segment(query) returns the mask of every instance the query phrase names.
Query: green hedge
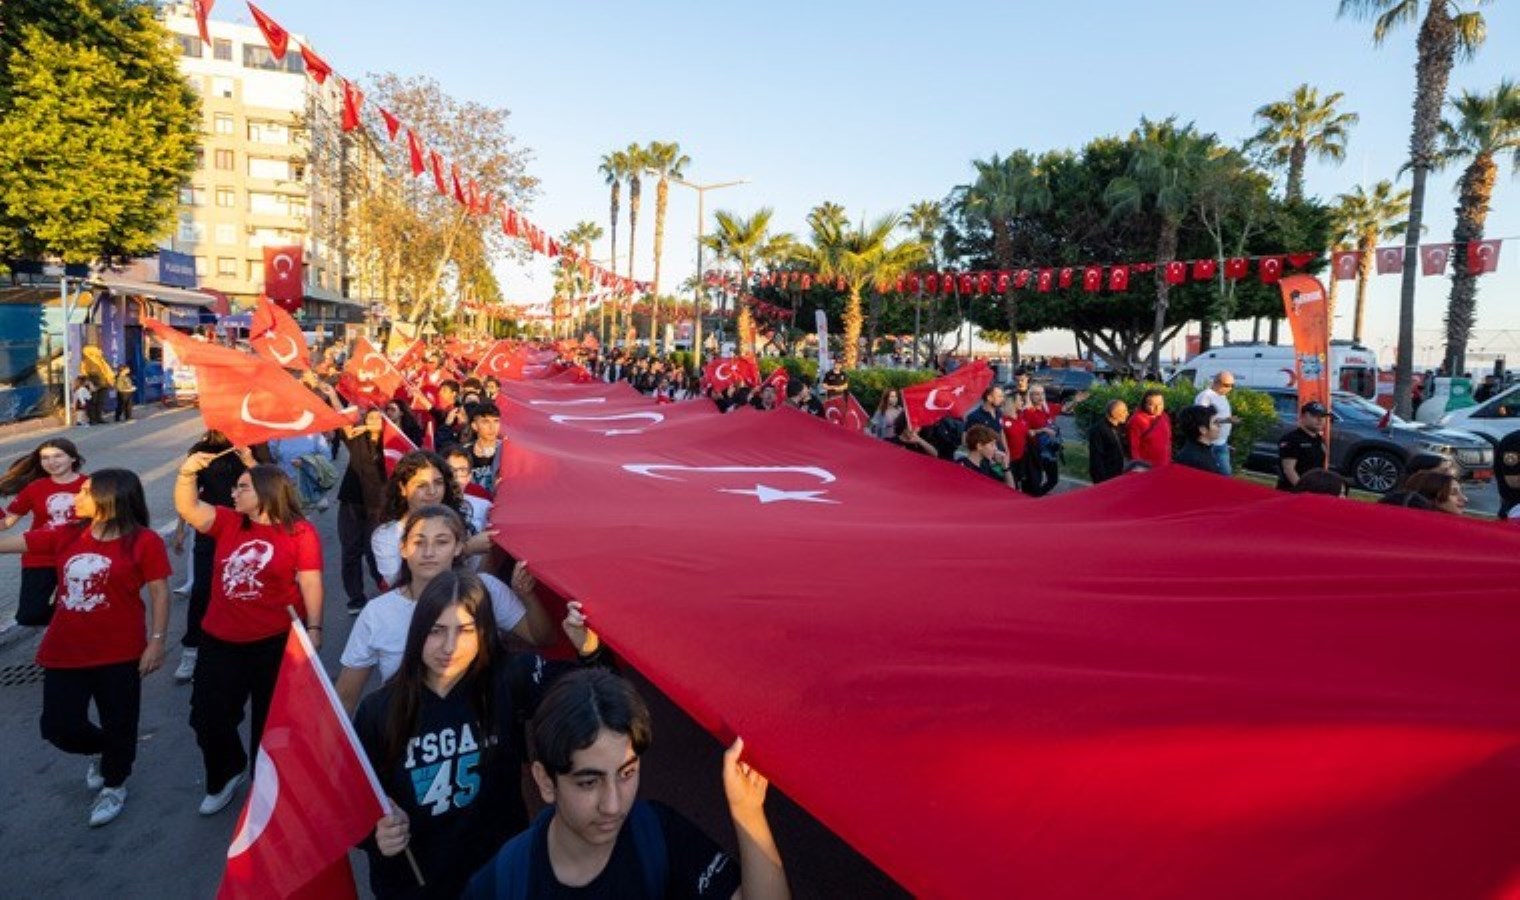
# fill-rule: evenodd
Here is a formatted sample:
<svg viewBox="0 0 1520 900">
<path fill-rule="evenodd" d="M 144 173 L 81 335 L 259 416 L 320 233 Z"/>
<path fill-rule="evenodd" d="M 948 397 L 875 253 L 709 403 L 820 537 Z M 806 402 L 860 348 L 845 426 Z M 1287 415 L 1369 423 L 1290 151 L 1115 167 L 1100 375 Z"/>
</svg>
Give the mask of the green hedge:
<svg viewBox="0 0 1520 900">
<path fill-rule="evenodd" d="M 922 370 L 891 368 L 865 368 L 856 370 L 846 370 L 851 392 L 866 410 L 874 411 L 883 391 L 892 388 L 899 389 L 933 379 L 938 374 L 931 370 Z M 768 377 L 779 367 L 786 367 L 791 377 L 800 378 L 809 384 L 816 384 L 819 379 L 816 360 L 791 357 L 772 358 L 768 357 L 759 359 L 759 367 L 762 378 Z"/>
<path fill-rule="evenodd" d="M 1147 389 L 1161 389 L 1165 395 L 1165 408 L 1174 417 L 1182 409 L 1191 405 L 1199 390 L 1191 385 L 1169 387 L 1161 384 L 1131 381 L 1123 381 L 1110 384 L 1095 384 L 1088 397 L 1074 407 L 1072 413 L 1080 431 L 1085 434 L 1090 425 L 1101 416 L 1109 401 L 1116 399 L 1124 400 L 1133 411 L 1139 408 L 1140 399 Z M 1238 387 L 1230 396 L 1232 413 L 1243 420 L 1232 431 L 1230 440 L 1233 460 L 1237 468 L 1244 463 L 1253 444 L 1264 436 L 1275 425 L 1277 418 L 1271 398 L 1266 394 Z M 1179 446 L 1182 437 L 1174 428 L 1174 442 Z"/>
</svg>

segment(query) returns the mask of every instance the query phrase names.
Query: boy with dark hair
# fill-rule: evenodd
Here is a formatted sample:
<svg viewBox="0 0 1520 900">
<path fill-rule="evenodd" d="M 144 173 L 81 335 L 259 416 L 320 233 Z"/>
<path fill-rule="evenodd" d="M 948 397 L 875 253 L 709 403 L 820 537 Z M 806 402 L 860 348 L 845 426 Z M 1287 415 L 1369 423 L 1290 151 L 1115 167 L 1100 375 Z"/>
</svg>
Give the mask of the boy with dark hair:
<svg viewBox="0 0 1520 900">
<path fill-rule="evenodd" d="M 743 898 L 754 900 L 790 897 L 784 869 L 763 810 L 767 780 L 741 761 L 742 738 L 724 753 L 723 784 L 738 838 L 741 867 L 691 823 L 663 804 L 636 800 L 641 755 L 650 747 L 652 731 L 648 709 L 629 683 L 610 672 L 587 670 L 569 673 L 556 682 L 540 703 L 530 730 L 533 778 L 548 806 L 528 830 L 511 840 L 471 880 L 463 897 L 479 900 L 486 898 Z"/>
</svg>

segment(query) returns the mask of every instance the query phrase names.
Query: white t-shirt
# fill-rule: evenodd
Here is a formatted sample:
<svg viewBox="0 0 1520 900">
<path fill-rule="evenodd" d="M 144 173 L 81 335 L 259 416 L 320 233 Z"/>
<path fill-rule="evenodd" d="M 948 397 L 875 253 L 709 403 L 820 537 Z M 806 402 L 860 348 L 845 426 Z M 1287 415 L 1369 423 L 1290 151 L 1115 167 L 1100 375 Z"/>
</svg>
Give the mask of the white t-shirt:
<svg viewBox="0 0 1520 900">
<path fill-rule="evenodd" d="M 1195 399 L 1195 405 L 1206 406 L 1213 406 L 1221 421 L 1219 429 L 1219 438 L 1213 442 L 1213 446 L 1227 445 L 1233 425 L 1226 420 L 1232 417 L 1232 410 L 1228 399 L 1210 387 L 1199 393 Z"/>
<path fill-rule="evenodd" d="M 381 576 L 387 583 L 394 582 L 401 570 L 402 562 L 400 542 L 402 530 L 402 520 L 394 520 L 377 526 L 372 532 L 371 543 L 372 556 L 377 569 Z"/>
<path fill-rule="evenodd" d="M 489 516 L 492 506 L 491 501 L 466 493 L 463 498 L 470 508 L 469 524 L 473 533 L 478 534 L 487 529 L 489 522 Z"/>
<path fill-rule="evenodd" d="M 399 667 L 416 603 L 402 594 L 400 590 L 393 590 L 369 601 L 357 617 L 341 656 L 342 665 L 349 668 L 364 669 L 378 667 L 382 683 L 393 675 Z M 491 599 L 492 607 L 499 630 L 510 631 L 527 613 L 522 602 L 508 586 L 492 575 L 478 574 Z"/>
</svg>

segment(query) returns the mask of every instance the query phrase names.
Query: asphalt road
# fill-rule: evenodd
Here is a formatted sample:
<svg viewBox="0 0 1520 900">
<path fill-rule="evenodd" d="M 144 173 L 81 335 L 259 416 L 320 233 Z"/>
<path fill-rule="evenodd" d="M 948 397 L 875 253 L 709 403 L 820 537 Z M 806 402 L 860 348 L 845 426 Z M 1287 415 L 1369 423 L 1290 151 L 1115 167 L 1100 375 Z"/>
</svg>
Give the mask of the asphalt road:
<svg viewBox="0 0 1520 900">
<path fill-rule="evenodd" d="M 0 641 L 0 765 L 0 850 L 7 865 L 0 877 L 0 897 L 207 898 L 214 895 L 242 799 L 214 818 L 201 818 L 196 809 L 204 793 L 200 756 L 188 723 L 189 688 L 173 682 L 187 604 L 176 594 L 171 618 L 170 651 L 164 668 L 144 681 L 139 750 L 123 815 L 108 826 L 93 830 L 85 824 L 92 795 L 84 786 L 85 758 L 62 753 L 40 739 L 37 723 L 41 699 L 40 673 L 31 665 L 39 635 L 13 632 Z M 65 434 L 77 443 L 89 470 L 113 467 L 131 468 L 144 479 L 153 526 L 167 534 L 173 529 L 172 481 L 184 452 L 204 428 L 196 411 L 145 407 L 132 424 L 65 428 L 14 428 L 0 436 L 0 461 L 9 462 L 50 435 Z M 720 787 L 721 746 L 668 700 L 632 673 L 653 708 L 656 738 L 643 769 L 642 795 L 670 803 L 732 850 L 734 841 Z M 904 897 L 906 893 L 773 787 L 768 808 L 795 894 L 800 897 Z M 339 581 L 335 509 L 314 515 L 324 547 L 327 597 L 322 658 L 332 675 L 352 621 L 345 613 Z M 11 618 L 19 585 L 19 559 L 0 556 L 0 622 Z M 362 893 L 366 896 L 363 854 L 352 853 Z M 187 557 L 176 556 L 173 586 L 182 580 Z"/>
</svg>

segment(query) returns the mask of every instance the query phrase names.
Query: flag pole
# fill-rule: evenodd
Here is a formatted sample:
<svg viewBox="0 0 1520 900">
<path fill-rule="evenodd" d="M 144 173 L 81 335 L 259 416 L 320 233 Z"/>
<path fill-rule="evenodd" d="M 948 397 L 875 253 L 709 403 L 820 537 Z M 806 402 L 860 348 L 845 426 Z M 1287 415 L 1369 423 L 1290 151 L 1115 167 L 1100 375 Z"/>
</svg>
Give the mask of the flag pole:
<svg viewBox="0 0 1520 900">
<path fill-rule="evenodd" d="M 352 722 L 340 702 L 315 649 L 311 644 L 302 620 L 297 614 L 293 606 L 287 606 L 287 611 L 292 620 L 292 629 L 313 663 L 313 668 L 349 743 L 357 758 L 378 803 L 387 816 L 394 811 L 393 804 L 384 792 L 353 727 Z M 427 885 L 409 845 L 402 849 L 420 887 Z"/>
</svg>

